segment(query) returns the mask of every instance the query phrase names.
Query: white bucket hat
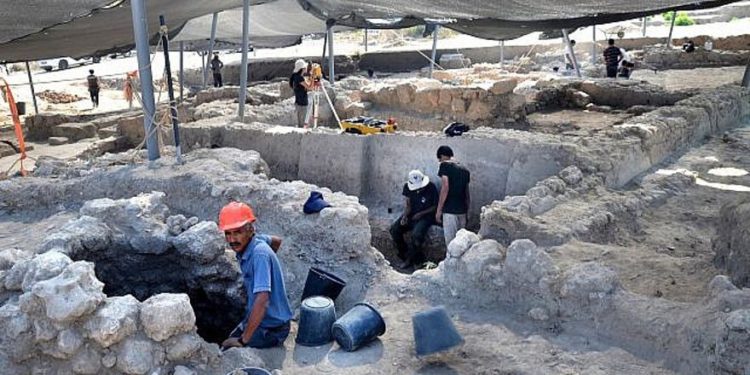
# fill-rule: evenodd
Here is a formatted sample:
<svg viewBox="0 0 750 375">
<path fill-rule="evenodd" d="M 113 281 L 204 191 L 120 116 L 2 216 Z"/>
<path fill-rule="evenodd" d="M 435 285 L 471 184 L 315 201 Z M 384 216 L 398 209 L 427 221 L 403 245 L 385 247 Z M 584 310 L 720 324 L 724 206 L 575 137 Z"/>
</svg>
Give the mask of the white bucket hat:
<svg viewBox="0 0 750 375">
<path fill-rule="evenodd" d="M 299 70 L 304 68 L 308 65 L 306 61 L 302 59 L 297 59 L 294 66 L 294 73 L 298 72 Z"/>
<path fill-rule="evenodd" d="M 407 184 L 410 191 L 418 190 L 428 185 L 430 181 L 428 176 L 424 175 L 420 170 L 413 170 L 409 172 L 408 177 Z"/>
</svg>

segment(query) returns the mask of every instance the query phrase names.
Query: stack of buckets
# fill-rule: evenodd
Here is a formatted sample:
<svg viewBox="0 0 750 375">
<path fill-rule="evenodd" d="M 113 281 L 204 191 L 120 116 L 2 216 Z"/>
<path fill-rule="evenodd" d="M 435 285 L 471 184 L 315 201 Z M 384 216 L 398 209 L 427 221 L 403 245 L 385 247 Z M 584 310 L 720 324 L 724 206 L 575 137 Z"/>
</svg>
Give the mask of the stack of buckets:
<svg viewBox="0 0 750 375">
<path fill-rule="evenodd" d="M 344 280 L 332 274 L 317 268 L 311 268 L 308 274 L 303 293 L 300 311 L 299 325 L 296 343 L 305 346 L 321 346 L 335 340 L 343 350 L 351 352 L 374 340 L 386 331 L 385 321 L 375 307 L 365 302 L 358 303 L 342 317 L 336 319 L 334 300 L 338 297 L 346 284 Z"/>
</svg>

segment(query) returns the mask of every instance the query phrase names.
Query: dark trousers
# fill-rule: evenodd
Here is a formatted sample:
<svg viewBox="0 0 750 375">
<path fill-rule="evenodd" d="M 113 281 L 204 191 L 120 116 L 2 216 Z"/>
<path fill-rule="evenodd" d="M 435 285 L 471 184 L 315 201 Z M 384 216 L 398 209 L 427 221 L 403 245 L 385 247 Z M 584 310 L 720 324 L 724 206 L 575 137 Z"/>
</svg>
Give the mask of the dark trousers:
<svg viewBox="0 0 750 375">
<path fill-rule="evenodd" d="M 271 328 L 257 327 L 251 338 L 245 346 L 256 348 L 269 348 L 279 346 L 285 341 L 289 334 L 290 330 L 290 325 L 288 322 L 282 326 Z M 246 322 L 242 322 L 230 333 L 230 337 L 235 337 L 239 338 L 242 334 L 244 330 Z"/>
<path fill-rule="evenodd" d="M 390 234 L 396 245 L 398 250 L 398 256 L 407 263 L 416 265 L 422 263 L 426 260 L 422 248 L 426 238 L 427 232 L 433 224 L 433 220 L 428 217 L 424 217 L 419 220 L 415 221 L 410 220 L 405 227 L 401 225 L 399 217 L 390 227 Z M 411 237 L 408 244 L 404 238 L 404 235 L 411 230 Z"/>
<path fill-rule="evenodd" d="M 214 88 L 215 87 L 222 87 L 223 85 L 222 78 L 222 74 L 220 73 L 213 73 Z"/>
<path fill-rule="evenodd" d="M 92 102 L 95 107 L 98 107 L 99 103 L 99 90 L 98 88 L 96 89 L 89 89 L 90 97 Z"/>
<path fill-rule="evenodd" d="M 618 69 L 618 66 L 616 65 L 607 65 L 606 67 L 607 77 L 610 78 L 616 78 Z"/>
</svg>

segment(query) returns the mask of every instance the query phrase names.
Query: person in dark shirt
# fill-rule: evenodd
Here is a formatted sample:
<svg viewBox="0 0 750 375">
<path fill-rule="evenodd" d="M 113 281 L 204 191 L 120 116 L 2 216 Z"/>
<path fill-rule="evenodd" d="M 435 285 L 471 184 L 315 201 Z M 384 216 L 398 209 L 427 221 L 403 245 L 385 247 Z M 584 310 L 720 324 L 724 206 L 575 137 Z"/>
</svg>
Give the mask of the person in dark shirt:
<svg viewBox="0 0 750 375">
<path fill-rule="evenodd" d="M 687 53 L 691 53 L 695 51 L 695 45 L 693 41 L 691 40 L 687 40 L 683 45 L 681 49 Z"/>
<path fill-rule="evenodd" d="M 304 60 L 300 59 L 295 62 L 294 71 L 290 78 L 289 83 L 290 86 L 293 90 L 295 98 L 295 108 L 298 127 L 305 127 L 305 119 L 308 108 L 308 100 L 307 91 L 311 88 L 310 84 L 305 81 L 304 72 L 307 69 L 308 65 Z"/>
<path fill-rule="evenodd" d="M 605 49 L 603 53 L 605 61 L 607 76 L 609 78 L 616 78 L 619 65 L 622 58 L 622 51 L 617 46 L 616 48 L 614 39 L 609 39 L 608 42 L 609 47 Z"/>
<path fill-rule="evenodd" d="M 470 195 L 469 191 L 470 173 L 464 166 L 453 160 L 454 155 L 452 149 L 448 146 L 443 145 L 438 148 L 437 153 L 437 157 L 440 163 L 438 174 L 441 179 L 441 186 L 437 210 L 435 216 L 437 222 L 443 224 L 444 235 L 446 246 L 454 239 L 458 230 L 466 227 L 467 215 L 470 204 Z"/>
<path fill-rule="evenodd" d="M 222 61 L 219 60 L 218 52 L 214 52 L 214 56 L 211 62 L 211 68 L 213 75 L 214 87 L 222 87 L 223 85 L 221 69 L 222 69 L 224 65 Z"/>
<path fill-rule="evenodd" d="M 403 261 L 397 268 L 406 269 L 419 265 L 426 260 L 422 249 L 428 229 L 434 224 L 434 214 L 437 206 L 438 194 L 436 186 L 420 170 L 412 170 L 408 175 L 407 183 L 403 187 L 402 194 L 405 198 L 405 206 L 403 214 L 391 225 L 390 233 L 398 249 L 398 255 Z M 404 236 L 407 231 L 412 231 L 410 242 L 405 241 Z"/>
<path fill-rule="evenodd" d="M 90 68 L 89 73 L 90 73 L 87 77 L 87 83 L 90 96 L 92 102 L 94 107 L 98 107 L 99 103 L 99 93 L 100 89 L 98 79 L 94 74 L 94 70 Z"/>
</svg>

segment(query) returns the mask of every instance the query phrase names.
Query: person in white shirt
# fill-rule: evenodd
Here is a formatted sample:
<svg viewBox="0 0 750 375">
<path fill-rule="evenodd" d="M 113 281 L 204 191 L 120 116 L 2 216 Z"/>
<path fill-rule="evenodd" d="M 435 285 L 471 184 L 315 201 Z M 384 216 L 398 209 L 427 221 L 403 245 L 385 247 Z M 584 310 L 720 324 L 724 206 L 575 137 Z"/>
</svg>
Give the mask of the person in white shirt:
<svg viewBox="0 0 750 375">
<path fill-rule="evenodd" d="M 619 73 L 619 77 L 629 79 L 630 76 L 635 65 L 631 55 L 624 49 L 620 48 L 622 58 L 620 62 Z"/>
</svg>

